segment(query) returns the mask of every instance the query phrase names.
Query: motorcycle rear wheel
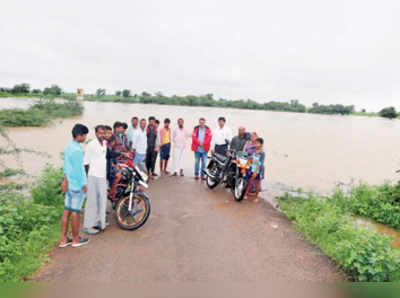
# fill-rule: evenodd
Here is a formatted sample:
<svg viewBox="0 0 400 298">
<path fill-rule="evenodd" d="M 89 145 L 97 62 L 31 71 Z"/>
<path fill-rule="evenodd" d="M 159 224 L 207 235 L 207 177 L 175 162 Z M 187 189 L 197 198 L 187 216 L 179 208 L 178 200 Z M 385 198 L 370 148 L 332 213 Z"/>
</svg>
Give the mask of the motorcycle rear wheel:
<svg viewBox="0 0 400 298">
<path fill-rule="evenodd" d="M 139 228 L 145 224 L 150 215 L 151 210 L 150 203 L 148 198 L 139 194 L 135 194 L 133 200 L 137 201 L 136 202 L 136 206 L 130 213 L 128 209 L 129 207 L 129 195 L 124 197 L 118 201 L 117 205 L 116 203 L 115 214 L 114 212 L 116 222 L 117 222 L 121 229 L 128 230 L 135 230 Z"/>
</svg>

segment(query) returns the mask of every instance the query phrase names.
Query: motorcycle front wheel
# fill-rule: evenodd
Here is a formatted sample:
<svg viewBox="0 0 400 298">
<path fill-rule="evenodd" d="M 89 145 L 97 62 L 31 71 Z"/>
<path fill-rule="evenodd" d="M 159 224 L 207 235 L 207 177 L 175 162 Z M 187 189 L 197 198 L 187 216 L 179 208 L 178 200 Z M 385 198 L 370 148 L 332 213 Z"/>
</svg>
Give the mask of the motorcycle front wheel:
<svg viewBox="0 0 400 298">
<path fill-rule="evenodd" d="M 232 190 L 233 194 L 235 200 L 239 202 L 243 199 L 247 185 L 246 179 L 243 177 L 239 177 L 236 181 L 236 182 Z"/>
<path fill-rule="evenodd" d="M 215 188 L 218 184 L 218 182 L 213 178 L 207 175 L 206 182 L 207 185 L 209 189 L 211 189 Z"/>
<path fill-rule="evenodd" d="M 206 183 L 209 189 L 213 189 L 214 188 L 218 185 L 218 181 L 217 178 L 219 174 L 218 175 L 218 170 L 216 164 L 214 163 L 211 167 L 211 168 L 207 170 L 206 176 Z"/>
<path fill-rule="evenodd" d="M 115 212 L 115 219 L 118 224 L 122 229 L 127 230 L 135 230 L 143 226 L 149 217 L 151 209 L 149 199 L 141 194 L 135 194 L 133 198 L 132 207 L 132 211 L 129 211 L 129 195 L 124 197 L 118 201 L 116 205 Z"/>
</svg>

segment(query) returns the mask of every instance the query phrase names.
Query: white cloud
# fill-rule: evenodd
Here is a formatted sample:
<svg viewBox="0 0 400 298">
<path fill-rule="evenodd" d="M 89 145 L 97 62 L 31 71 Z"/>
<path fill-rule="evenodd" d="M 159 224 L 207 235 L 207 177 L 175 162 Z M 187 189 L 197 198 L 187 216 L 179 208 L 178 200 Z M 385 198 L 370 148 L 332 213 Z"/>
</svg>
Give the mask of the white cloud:
<svg viewBox="0 0 400 298">
<path fill-rule="evenodd" d="M 256 1 L 205 0 L 201 1 L 70 1 L 62 3 L 55 1 L 7 1 L 2 2 L 0 12 L 0 53 L 2 60 L 0 67 L 0 85 L 10 85 L 25 81 L 39 88 L 55 82 L 71 92 L 80 86 L 91 92 L 102 86 L 110 92 L 122 88 L 130 88 L 135 92 L 160 90 L 167 94 L 197 94 L 214 93 L 217 97 L 232 98 L 251 98 L 261 101 L 272 99 L 286 100 L 296 98 L 308 104 L 317 101 L 321 103 L 345 103 L 376 110 L 387 105 L 399 106 L 400 88 L 400 31 L 400 1 L 341 0 L 333 1 L 306 0 Z"/>
</svg>

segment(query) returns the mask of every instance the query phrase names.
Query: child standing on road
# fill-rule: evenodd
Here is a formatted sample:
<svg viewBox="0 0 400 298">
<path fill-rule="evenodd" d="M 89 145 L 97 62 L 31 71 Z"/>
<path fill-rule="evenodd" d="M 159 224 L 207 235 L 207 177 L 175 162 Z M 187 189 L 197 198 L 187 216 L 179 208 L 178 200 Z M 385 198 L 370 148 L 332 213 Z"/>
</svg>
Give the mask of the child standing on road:
<svg viewBox="0 0 400 298">
<path fill-rule="evenodd" d="M 257 138 L 255 142 L 256 148 L 256 150 L 253 155 L 252 160 L 251 170 L 252 174 L 245 192 L 244 199 L 247 200 L 247 198 L 248 194 L 254 183 L 255 181 L 256 185 L 256 189 L 254 203 L 257 203 L 259 199 L 258 199 L 261 183 L 264 177 L 264 168 L 265 154 L 263 150 L 263 146 L 264 140 L 261 138 Z"/>
<path fill-rule="evenodd" d="M 170 156 L 171 144 L 171 130 L 169 126 L 171 122 L 169 118 L 164 119 L 164 126 L 160 131 L 160 171 L 161 175 L 167 175 L 167 169 L 168 161 Z"/>
</svg>

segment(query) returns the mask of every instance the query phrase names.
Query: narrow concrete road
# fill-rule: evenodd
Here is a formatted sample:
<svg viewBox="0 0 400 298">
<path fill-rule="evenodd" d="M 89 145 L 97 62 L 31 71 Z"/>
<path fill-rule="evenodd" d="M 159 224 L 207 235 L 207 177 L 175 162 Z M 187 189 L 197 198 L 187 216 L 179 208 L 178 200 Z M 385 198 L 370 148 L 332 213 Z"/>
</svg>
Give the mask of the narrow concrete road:
<svg viewBox="0 0 400 298">
<path fill-rule="evenodd" d="M 147 223 L 139 230 L 131 232 L 120 230 L 112 218 L 110 228 L 100 235 L 91 237 L 89 245 L 79 248 L 55 249 L 51 255 L 52 261 L 35 277 L 39 281 L 93 281 L 100 282 L 125 281 L 146 282 L 237 282 L 275 280 L 337 281 L 343 279 L 335 267 L 318 249 L 305 242 L 292 228 L 291 224 L 267 203 L 234 202 L 231 194 L 221 187 L 211 191 L 202 183 L 189 178 L 177 178 L 165 177 L 153 182 L 148 192 L 151 198 L 152 213 Z"/>
</svg>

